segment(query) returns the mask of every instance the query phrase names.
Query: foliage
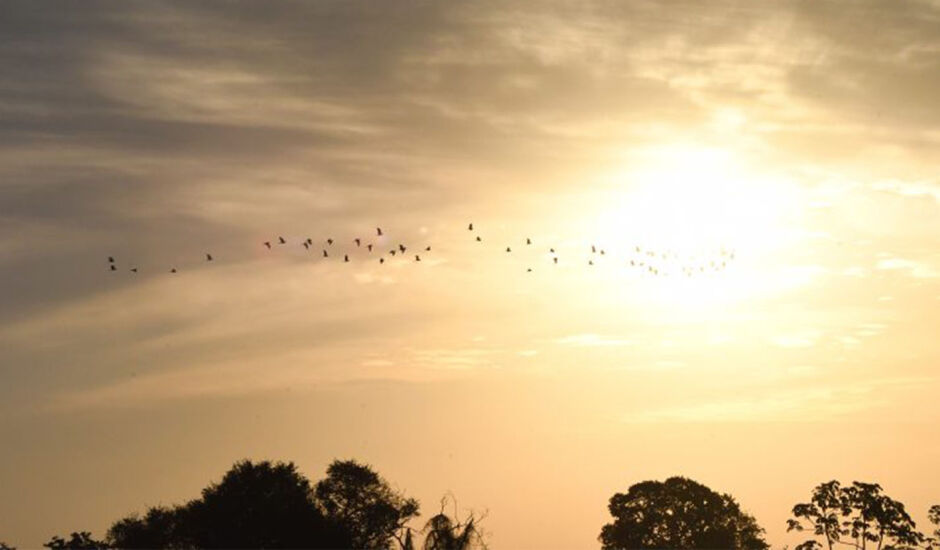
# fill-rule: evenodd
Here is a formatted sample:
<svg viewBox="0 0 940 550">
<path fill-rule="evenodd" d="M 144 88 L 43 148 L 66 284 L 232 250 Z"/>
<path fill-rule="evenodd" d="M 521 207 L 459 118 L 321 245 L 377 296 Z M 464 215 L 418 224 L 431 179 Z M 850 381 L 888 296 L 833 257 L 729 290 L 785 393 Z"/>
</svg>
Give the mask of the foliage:
<svg viewBox="0 0 940 550">
<path fill-rule="evenodd" d="M 333 462 L 328 468 L 326 478 L 317 483 L 314 493 L 318 505 L 327 518 L 347 529 L 351 535 L 354 548 L 373 550 L 391 548 L 394 540 L 403 548 L 409 531 L 405 524 L 411 519 L 418 515 L 419 506 L 416 500 L 407 498 L 393 490 L 388 483 L 368 466 L 351 460 Z"/>
<path fill-rule="evenodd" d="M 764 530 L 758 526 L 754 518 L 743 511 L 731 496 L 715 492 L 703 485 L 683 477 L 671 477 L 664 482 L 646 481 L 631 486 L 626 494 L 618 493 L 612 496 L 609 503 L 609 510 L 615 521 L 604 526 L 599 537 L 605 550 L 682 548 L 687 549 L 747 549 L 764 550 L 769 547 L 763 538 Z"/>
<path fill-rule="evenodd" d="M 927 538 L 926 540 L 928 548 L 935 548 L 940 549 L 940 504 L 931 506 L 928 512 L 928 520 L 933 524 L 935 528 L 931 537 Z"/>
<path fill-rule="evenodd" d="M 69 539 L 66 540 L 58 536 L 53 536 L 51 540 L 43 545 L 47 548 L 55 550 L 95 550 L 108 548 L 110 546 L 105 542 L 96 540 L 91 537 L 91 533 L 86 531 L 80 532 L 72 532 Z"/>
<path fill-rule="evenodd" d="M 109 538 L 115 547 L 122 548 L 328 548 L 350 547 L 350 536 L 343 528 L 324 518 L 312 499 L 309 480 L 297 472 L 293 463 L 279 463 L 242 461 L 235 464 L 219 484 L 211 484 L 203 490 L 201 498 L 173 508 L 151 508 L 143 518 L 132 516 L 116 522 L 109 531 Z"/>
<path fill-rule="evenodd" d="M 865 550 L 870 543 L 878 549 L 890 549 L 913 548 L 925 542 L 924 536 L 916 530 L 916 526 L 902 504 L 884 494 L 880 485 L 855 481 L 851 486 L 844 487 L 834 480 L 819 485 L 813 491 L 810 502 L 795 505 L 792 510 L 793 518 L 788 520 L 788 530 L 802 531 L 810 529 L 816 537 L 823 537 L 827 548 L 831 550 L 834 544 L 850 545 L 859 550 Z M 815 550 L 823 547 L 816 539 L 810 539 L 797 546 L 795 550 Z"/>
<path fill-rule="evenodd" d="M 439 513 L 428 520 L 422 532 L 426 533 L 422 550 L 470 550 L 477 548 L 482 550 L 486 549 L 482 531 L 479 527 L 480 520 L 471 513 L 467 519 L 462 521 L 458 519 L 458 516 L 455 505 L 454 518 L 447 516 L 444 511 L 447 503 L 446 496 L 441 502 L 441 509 Z"/>
</svg>

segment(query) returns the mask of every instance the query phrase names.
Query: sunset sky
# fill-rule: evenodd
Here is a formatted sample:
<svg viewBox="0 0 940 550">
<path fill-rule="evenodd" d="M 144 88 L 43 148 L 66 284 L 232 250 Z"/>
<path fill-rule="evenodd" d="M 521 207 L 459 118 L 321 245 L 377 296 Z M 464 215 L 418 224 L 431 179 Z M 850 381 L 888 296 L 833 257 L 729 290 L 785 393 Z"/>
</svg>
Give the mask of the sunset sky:
<svg viewBox="0 0 940 550">
<path fill-rule="evenodd" d="M 292 460 L 315 481 L 334 457 L 364 460 L 430 512 L 449 490 L 464 510 L 489 511 L 484 523 L 493 548 L 596 548 L 609 496 L 642 480 L 684 475 L 737 498 L 765 529 L 775 548 L 798 541 L 784 532 L 791 507 L 828 479 L 877 481 L 925 527 L 926 509 L 940 500 L 940 2 L 924 1 L 684 2 L 23 2 L 0 2 L 0 539 L 25 549 L 82 528 L 102 537 L 112 521 L 150 505 L 184 502 L 240 458 Z M 628 266 L 637 246 L 705 261 L 733 250 L 725 270 L 654 275 Z M 353 243 L 355 236 L 377 245 L 371 256 Z M 410 247 L 405 259 L 386 253 L 400 242 Z M 320 256 L 326 238 L 336 239 L 329 259 Z"/>
</svg>

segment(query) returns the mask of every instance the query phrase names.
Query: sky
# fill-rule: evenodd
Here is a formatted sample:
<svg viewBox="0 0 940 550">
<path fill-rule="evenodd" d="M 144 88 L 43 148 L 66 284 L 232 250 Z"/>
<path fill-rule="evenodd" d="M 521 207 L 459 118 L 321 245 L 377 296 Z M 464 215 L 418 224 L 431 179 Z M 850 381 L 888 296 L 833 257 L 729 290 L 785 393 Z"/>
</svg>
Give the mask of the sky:
<svg viewBox="0 0 940 550">
<path fill-rule="evenodd" d="M 798 541 L 784 532 L 790 508 L 828 479 L 877 481 L 925 527 L 926 509 L 940 500 L 940 377 L 940 182 L 937 171 L 940 131 L 940 5 L 935 1 L 762 1 L 650 2 L 2 2 L 0 9 L 0 539 L 25 549 L 78 529 L 102 536 L 112 521 L 151 505 L 185 502 L 240 458 L 290 460 L 315 481 L 335 457 L 365 460 L 430 513 L 448 491 L 465 511 L 485 512 L 491 548 L 595 548 L 610 496 L 640 481 L 684 475 L 733 496 L 760 522 L 775 548 Z M 632 266 L 648 250 L 668 255 L 657 274 Z M 401 242 L 409 254 L 388 255 Z"/>
</svg>

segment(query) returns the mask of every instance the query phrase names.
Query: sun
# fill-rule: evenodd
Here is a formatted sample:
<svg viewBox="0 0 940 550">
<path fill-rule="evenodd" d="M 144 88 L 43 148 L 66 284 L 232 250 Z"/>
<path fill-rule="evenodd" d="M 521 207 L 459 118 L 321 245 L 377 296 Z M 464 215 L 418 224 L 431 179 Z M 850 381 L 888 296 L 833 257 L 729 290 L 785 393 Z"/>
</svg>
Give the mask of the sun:
<svg viewBox="0 0 940 550">
<path fill-rule="evenodd" d="M 766 265 L 766 259 L 780 252 L 794 229 L 785 221 L 792 203 L 791 188 L 783 178 L 759 172 L 747 166 L 731 151 L 704 147 L 670 146 L 649 150 L 633 157 L 629 166 L 607 176 L 602 200 L 605 204 L 595 218 L 595 232 L 606 236 L 626 254 L 644 277 L 643 294 L 645 298 L 686 308 L 703 308 L 751 296 L 773 286 L 772 275 L 761 271 Z"/>
</svg>

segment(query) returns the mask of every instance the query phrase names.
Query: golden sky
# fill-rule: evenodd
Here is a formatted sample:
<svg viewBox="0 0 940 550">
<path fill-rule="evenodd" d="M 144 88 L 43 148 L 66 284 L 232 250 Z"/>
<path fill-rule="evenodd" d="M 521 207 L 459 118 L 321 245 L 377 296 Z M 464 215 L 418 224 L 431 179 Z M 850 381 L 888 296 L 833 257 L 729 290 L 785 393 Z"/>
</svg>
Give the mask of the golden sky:
<svg viewBox="0 0 940 550">
<path fill-rule="evenodd" d="M 682 474 L 736 497 L 782 547 L 788 510 L 826 479 L 878 481 L 923 523 L 928 505 L 940 502 L 940 403 L 940 182 L 937 175 L 940 127 L 940 5 L 936 1 L 740 2 L 385 2 L 67 3 L 4 2 L 0 7 L 0 516 L 0 540 L 27 548 L 74 529 L 102 534 L 111 521 L 149 505 L 183 502 L 242 457 L 293 460 L 314 480 L 334 457 L 363 459 L 430 510 L 447 490 L 467 509 L 486 510 L 492 548 L 595 548 L 609 497 L 639 481 Z M 637 246 L 708 260 L 724 247 L 736 255 L 721 272 L 654 276 L 626 267 Z M 352 244 L 358 236 L 384 251 L 400 242 L 423 253 L 421 264 L 394 257 L 382 265 Z M 327 237 L 351 262 L 317 255 Z M 299 246 L 309 236 L 317 242 L 312 253 Z M 280 234 L 289 242 L 265 249 Z"/>
</svg>

